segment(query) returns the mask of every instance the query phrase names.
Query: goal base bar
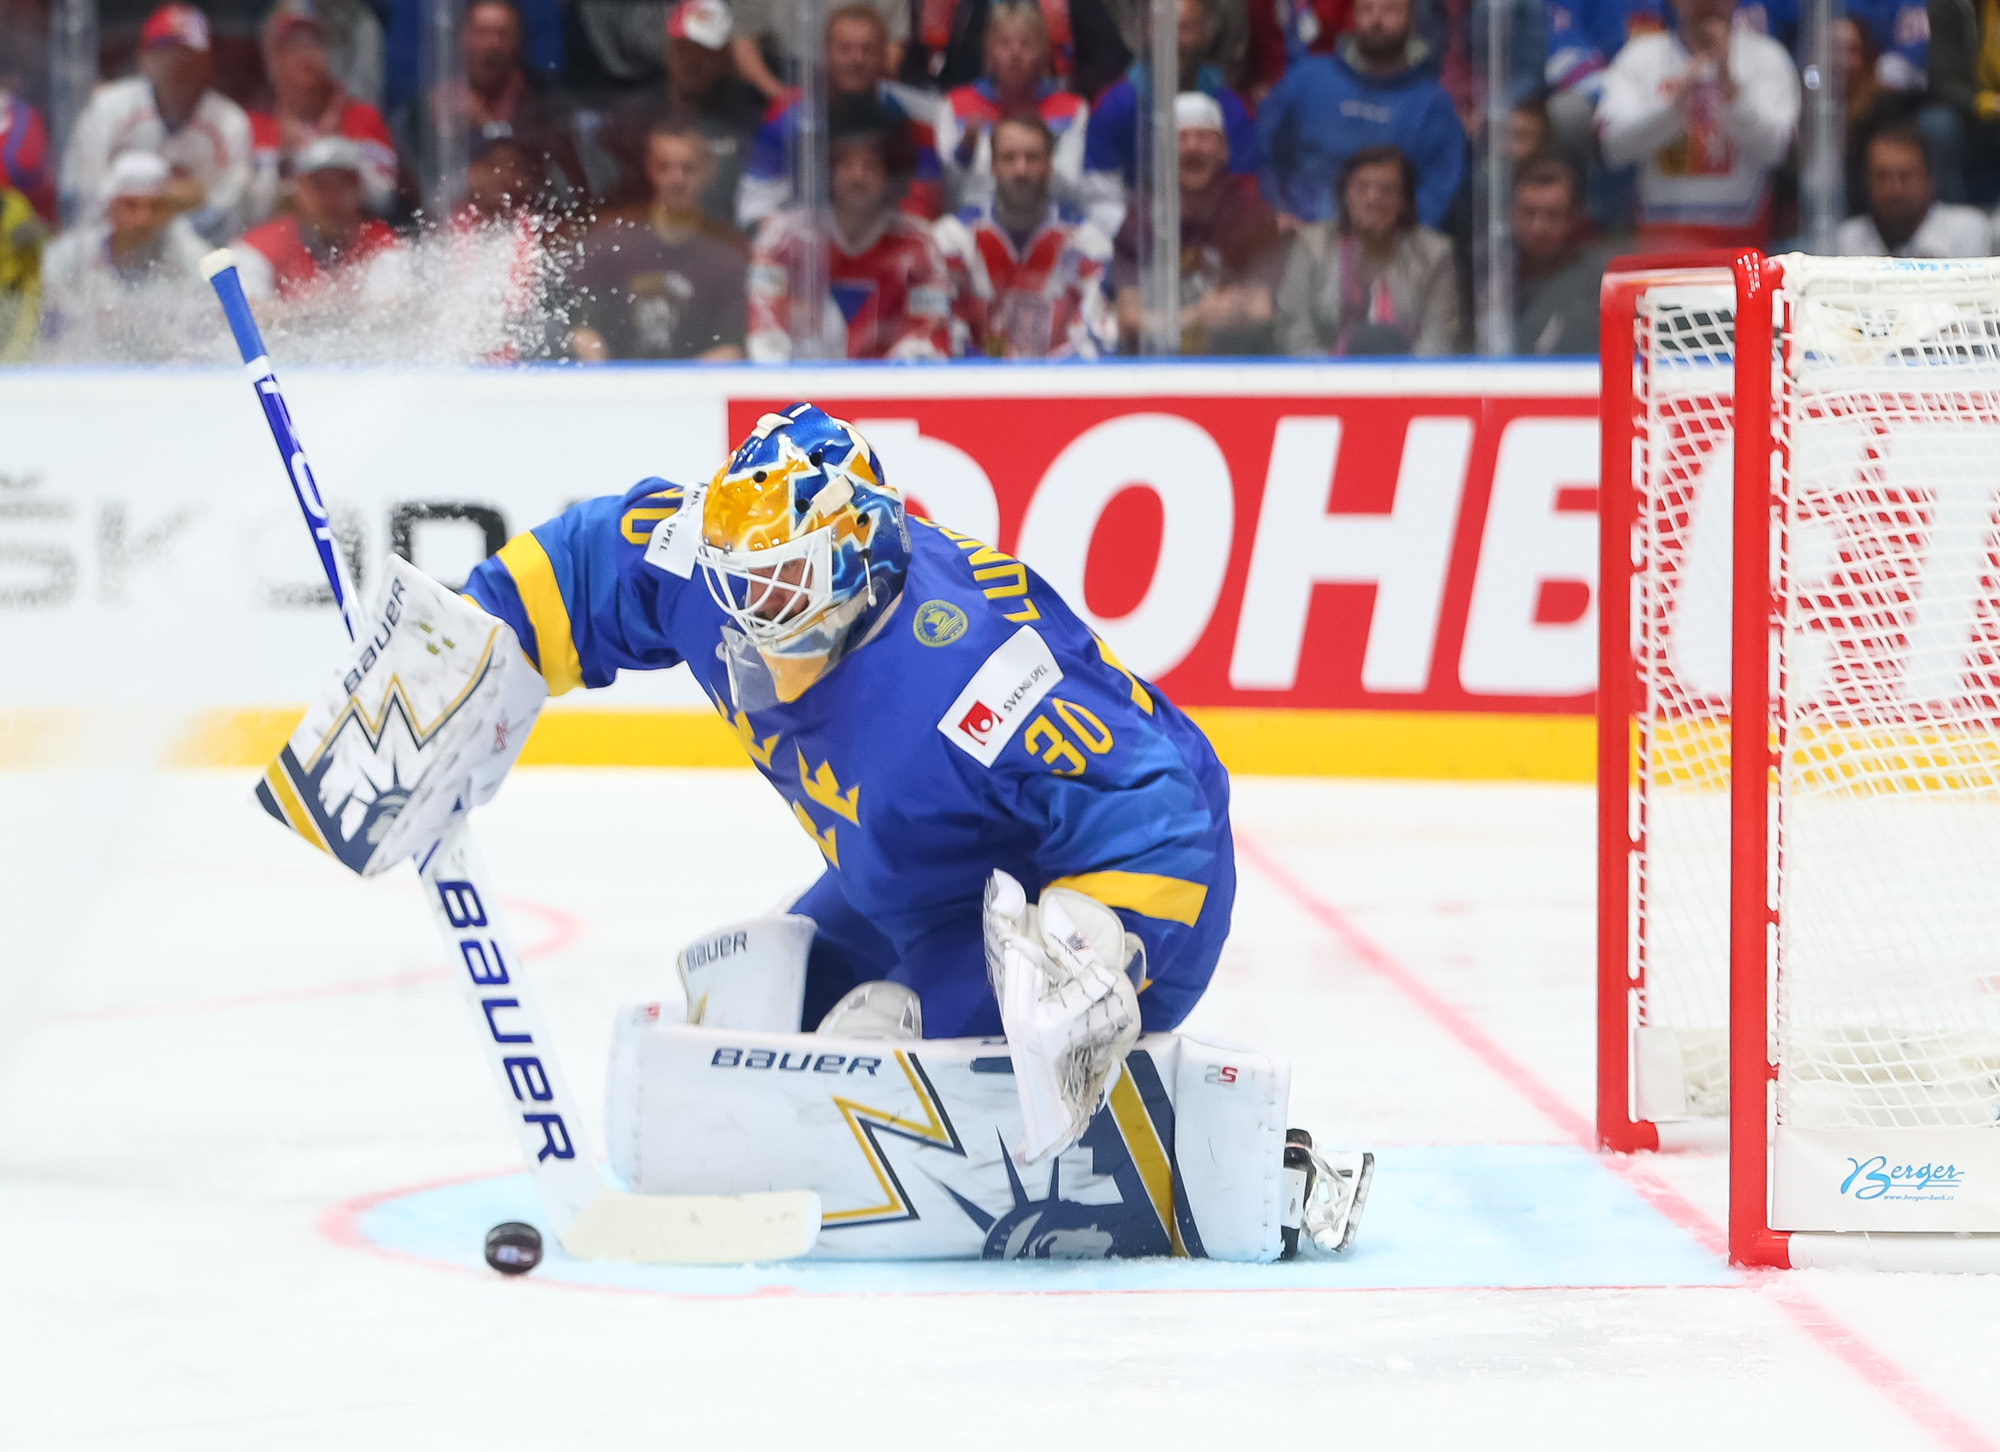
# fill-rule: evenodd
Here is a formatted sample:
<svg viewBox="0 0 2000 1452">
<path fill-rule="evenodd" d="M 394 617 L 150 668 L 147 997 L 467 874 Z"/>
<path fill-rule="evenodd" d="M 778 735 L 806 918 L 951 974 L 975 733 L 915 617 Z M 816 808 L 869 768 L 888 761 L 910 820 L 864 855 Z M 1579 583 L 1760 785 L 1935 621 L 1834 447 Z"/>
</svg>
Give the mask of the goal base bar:
<svg viewBox="0 0 2000 1452">
<path fill-rule="evenodd" d="M 1905 1234 L 1874 1232 L 1794 1232 L 1783 1238 L 1791 1268 L 1859 1268 L 1892 1271 L 2000 1273 L 2000 1234 Z"/>
</svg>

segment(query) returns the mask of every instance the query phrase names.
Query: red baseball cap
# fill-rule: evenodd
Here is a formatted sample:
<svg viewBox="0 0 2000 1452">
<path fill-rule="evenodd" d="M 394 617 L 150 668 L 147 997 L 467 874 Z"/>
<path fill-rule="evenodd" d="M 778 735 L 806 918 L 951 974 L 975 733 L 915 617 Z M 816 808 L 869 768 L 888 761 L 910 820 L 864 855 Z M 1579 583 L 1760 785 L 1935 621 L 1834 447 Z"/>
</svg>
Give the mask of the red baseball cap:
<svg viewBox="0 0 2000 1452">
<path fill-rule="evenodd" d="M 200 53 L 207 53 L 211 47 L 209 23 L 203 12 L 189 4 L 171 3 L 158 7 L 145 21 L 140 34 L 140 44 L 142 51 L 162 46 L 179 45 Z"/>
</svg>

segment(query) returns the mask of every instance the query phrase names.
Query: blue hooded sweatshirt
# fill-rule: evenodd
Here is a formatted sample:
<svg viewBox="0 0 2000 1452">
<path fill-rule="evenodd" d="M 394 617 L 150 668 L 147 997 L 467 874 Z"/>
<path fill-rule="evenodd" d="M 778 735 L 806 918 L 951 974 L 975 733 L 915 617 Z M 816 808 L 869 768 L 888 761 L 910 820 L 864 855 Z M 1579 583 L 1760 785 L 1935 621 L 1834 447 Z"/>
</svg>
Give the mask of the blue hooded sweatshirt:
<svg viewBox="0 0 2000 1452">
<path fill-rule="evenodd" d="M 1086 132 L 1084 168 L 1087 172 L 1117 172 L 1127 187 L 1136 184 L 1136 134 L 1141 106 L 1151 106 L 1147 66 L 1136 61 L 1123 78 L 1106 89 L 1091 107 Z M 1238 96 L 1224 84 L 1220 72 L 1210 64 L 1200 68 L 1193 88 L 1214 97 L 1222 110 L 1228 150 L 1228 172 L 1248 176 L 1256 170 L 1257 132 L 1246 107 Z"/>
<path fill-rule="evenodd" d="M 1375 145 L 1396 144 L 1410 160 L 1415 171 L 1418 220 L 1427 227 L 1438 227 L 1464 175 L 1466 140 L 1451 100 L 1428 67 L 1416 63 L 1388 78 L 1364 75 L 1349 63 L 1345 41 L 1339 55 L 1311 55 L 1293 64 L 1263 103 L 1257 116 L 1260 184 L 1268 201 L 1277 209 L 1307 221 L 1328 221 L 1337 215 L 1333 189 L 1341 165 L 1351 153 Z M 1422 61 L 1422 43 L 1412 43 L 1415 59 Z"/>
</svg>

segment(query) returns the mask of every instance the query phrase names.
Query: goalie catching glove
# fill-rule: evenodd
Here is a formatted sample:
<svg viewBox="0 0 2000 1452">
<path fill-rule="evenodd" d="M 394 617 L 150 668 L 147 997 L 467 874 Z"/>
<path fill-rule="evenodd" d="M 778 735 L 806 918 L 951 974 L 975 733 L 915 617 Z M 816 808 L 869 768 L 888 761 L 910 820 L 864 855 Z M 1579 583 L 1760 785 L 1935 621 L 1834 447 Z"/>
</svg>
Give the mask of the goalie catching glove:
<svg viewBox="0 0 2000 1452">
<path fill-rule="evenodd" d="M 526 658 L 510 626 L 393 555 L 374 609 L 337 678 L 323 690 L 257 788 L 258 802 L 273 816 L 359 874 L 370 877 L 437 840 L 457 813 L 491 799 L 517 756 L 548 692 L 543 679 Z"/>
<path fill-rule="evenodd" d="M 1140 1031 L 1140 1013 L 1129 967 L 1137 963 L 1143 972 L 1143 948 L 1135 935 L 1127 933 L 1113 910 L 1081 893 L 1059 887 L 1045 890 L 1038 904 L 1029 904 L 1019 881 L 997 869 L 989 879 L 984 901 L 983 922 L 986 964 L 1010 1050 L 1025 1131 L 1016 1152 L 1025 1163 L 1036 1163 L 1076 1143 L 1108 1093 Z"/>
</svg>

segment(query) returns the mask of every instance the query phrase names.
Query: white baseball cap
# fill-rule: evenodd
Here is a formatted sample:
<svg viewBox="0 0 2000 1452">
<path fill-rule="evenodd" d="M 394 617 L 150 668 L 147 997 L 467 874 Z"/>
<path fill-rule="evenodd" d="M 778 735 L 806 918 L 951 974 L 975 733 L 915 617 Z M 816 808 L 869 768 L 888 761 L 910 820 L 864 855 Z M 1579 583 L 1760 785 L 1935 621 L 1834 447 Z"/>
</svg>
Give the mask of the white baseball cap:
<svg viewBox="0 0 2000 1452">
<path fill-rule="evenodd" d="M 293 174 L 300 176 L 323 170 L 347 170 L 360 174 L 364 169 L 364 155 L 358 143 L 344 136 L 332 135 L 318 138 L 309 143 L 298 152 L 293 161 Z"/>
<path fill-rule="evenodd" d="M 165 194 L 171 179 L 171 168 L 163 158 L 152 152 L 129 150 L 119 154 L 113 161 L 104 184 L 103 195 L 107 201 L 122 197 L 154 198 Z"/>
<path fill-rule="evenodd" d="M 1223 114 L 1219 103 L 1210 95 L 1200 92 L 1182 92 L 1175 97 L 1174 110 L 1177 131 L 1194 130 L 1209 130 L 1220 132 L 1225 130 Z"/>
<path fill-rule="evenodd" d="M 725 0 L 683 0 L 670 14 L 667 26 L 668 37 L 675 39 L 684 38 L 712 51 L 720 51 L 728 45 L 733 33 L 733 18 Z"/>
</svg>

